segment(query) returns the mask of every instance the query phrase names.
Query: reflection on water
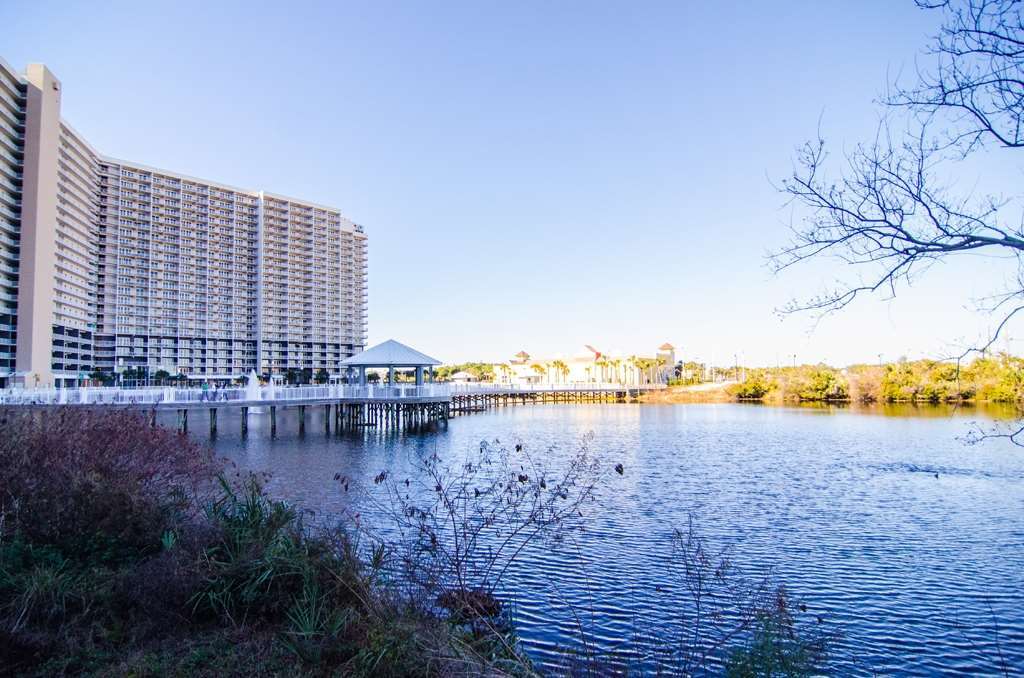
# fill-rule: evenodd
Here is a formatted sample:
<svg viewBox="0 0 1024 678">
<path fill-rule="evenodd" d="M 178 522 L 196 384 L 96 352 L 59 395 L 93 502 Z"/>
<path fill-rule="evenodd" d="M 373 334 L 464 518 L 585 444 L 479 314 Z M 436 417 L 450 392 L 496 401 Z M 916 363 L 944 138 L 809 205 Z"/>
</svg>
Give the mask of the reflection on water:
<svg viewBox="0 0 1024 678">
<path fill-rule="evenodd" d="M 454 459 L 478 448 L 481 440 L 519 441 L 555 460 L 572 452 L 584 434 L 593 431 L 592 451 L 627 469 L 610 490 L 601 493 L 577 549 L 547 547 L 525 554 L 509 583 L 517 591 L 515 613 L 524 643 L 539 659 L 549 658 L 557 645 L 574 645 L 582 628 L 593 641 L 610 648 L 627 640 L 639 627 L 656 631 L 667 615 L 654 591 L 668 582 L 664 559 L 671 533 L 693 515 L 701 533 L 717 546 L 730 546 L 736 564 L 751 571 L 769 564 L 812 613 L 838 625 L 843 634 L 836 655 L 837 673 L 931 675 L 944 672 L 995 673 L 999 650 L 1011 667 L 1024 667 L 1024 451 L 1000 439 L 969 446 L 959 442 L 972 428 L 1005 425 L 1015 416 L 1014 408 L 893 405 L 859 408 L 828 406 L 782 408 L 752 405 L 605 405 L 512 406 L 456 419 L 436 432 L 414 435 L 327 435 L 317 414 L 300 438 L 294 418 L 280 418 L 277 439 L 270 440 L 267 417 L 251 417 L 249 438 L 241 439 L 237 418 L 222 415 L 216 449 L 243 468 L 272 472 L 271 491 L 329 516 L 349 507 L 352 498 L 331 481 L 336 473 L 368 481 L 383 469 L 408 470 L 416 455 L 434 452 Z"/>
<path fill-rule="evenodd" d="M 782 409 L 809 410 L 830 413 L 839 413 L 852 412 L 864 415 L 878 415 L 890 417 L 939 418 L 963 417 L 977 419 L 981 421 L 1005 422 L 1020 420 L 1024 415 L 1020 406 L 1013 403 L 942 403 L 938 404 L 926 403 L 883 403 L 873 404 L 806 402 L 788 405 Z M 738 404 L 745 407 L 778 407 L 775 405 L 753 402 L 745 402 Z"/>
</svg>

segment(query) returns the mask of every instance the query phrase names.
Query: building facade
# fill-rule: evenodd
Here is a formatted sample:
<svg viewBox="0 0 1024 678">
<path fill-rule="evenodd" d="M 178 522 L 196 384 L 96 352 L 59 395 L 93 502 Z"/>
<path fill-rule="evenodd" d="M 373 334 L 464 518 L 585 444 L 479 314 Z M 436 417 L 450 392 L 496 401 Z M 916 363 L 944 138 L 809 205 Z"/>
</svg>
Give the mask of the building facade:
<svg viewBox="0 0 1024 678">
<path fill-rule="evenodd" d="M 78 384 L 94 371 L 181 374 L 191 378 L 233 378 L 254 370 L 262 374 L 296 371 L 339 373 L 340 361 L 363 350 L 367 319 L 367 244 L 364 229 L 330 207 L 260 191 L 245 190 L 105 156 L 96 151 L 60 117 L 61 83 L 41 64 L 32 64 L 20 75 L 0 59 L 0 386 L 62 386 Z"/>
<path fill-rule="evenodd" d="M 0 64 L 0 376 L 14 374 L 17 357 L 17 332 L 21 231 L 20 227 L 23 195 L 26 89 L 21 79 Z"/>
<path fill-rule="evenodd" d="M 582 385 L 598 383 L 614 383 L 626 385 L 639 385 L 665 383 L 672 377 L 675 365 L 675 347 L 667 343 L 659 347 L 654 356 L 648 356 L 602 351 L 590 345 L 585 345 L 582 351 L 571 356 L 535 357 L 522 350 L 507 361 L 493 365 L 494 382 L 513 385 L 548 384 L 571 384 Z"/>
</svg>

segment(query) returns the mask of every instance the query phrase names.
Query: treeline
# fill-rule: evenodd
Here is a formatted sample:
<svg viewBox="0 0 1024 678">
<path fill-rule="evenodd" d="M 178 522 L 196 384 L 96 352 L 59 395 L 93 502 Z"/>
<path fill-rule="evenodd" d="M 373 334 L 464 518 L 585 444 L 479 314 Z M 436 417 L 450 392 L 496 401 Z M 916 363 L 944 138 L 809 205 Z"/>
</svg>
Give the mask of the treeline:
<svg viewBox="0 0 1024 678">
<path fill-rule="evenodd" d="M 494 365 L 490 363 L 478 362 L 468 362 L 452 365 L 444 365 L 435 369 L 435 378 L 442 381 L 448 380 L 452 375 L 462 371 L 469 373 L 476 379 L 480 381 L 492 381 L 495 375 Z"/>
<path fill-rule="evenodd" d="M 739 400 L 761 400 L 815 402 L 852 402 L 869 403 L 928 402 L 933 403 L 975 401 L 1000 402 L 1016 402 L 1024 399 L 1024 359 L 1004 354 L 979 358 L 959 366 L 954 362 L 929 360 L 905 361 L 883 365 L 855 365 L 844 368 L 835 368 L 823 364 L 746 370 L 746 379 L 728 389 L 731 395 Z"/>
</svg>

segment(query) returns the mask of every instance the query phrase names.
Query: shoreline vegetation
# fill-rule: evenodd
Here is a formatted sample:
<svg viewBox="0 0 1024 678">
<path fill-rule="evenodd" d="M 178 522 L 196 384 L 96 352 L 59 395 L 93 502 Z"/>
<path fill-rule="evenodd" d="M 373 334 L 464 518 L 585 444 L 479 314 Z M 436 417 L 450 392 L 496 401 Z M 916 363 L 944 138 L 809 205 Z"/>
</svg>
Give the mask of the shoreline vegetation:
<svg viewBox="0 0 1024 678">
<path fill-rule="evenodd" d="M 566 648 L 557 666 L 535 666 L 517 639 L 502 576 L 526 548 L 548 548 L 585 526 L 585 512 L 597 492 L 632 471 L 589 453 L 587 440 L 563 465 L 548 465 L 548 454 L 533 454 L 522 445 L 482 444 L 478 452 L 452 465 L 433 454 L 406 478 L 384 470 L 372 478 L 333 478 L 337 492 L 362 491 L 395 521 L 399 536 L 387 541 L 375 536 L 355 515 L 339 514 L 330 527 L 297 506 L 268 496 L 262 477 L 233 473 L 204 445 L 133 413 L 62 408 L 0 410 L 0 676 L 421 676 L 660 675 L 799 676 L 823 674 L 834 635 L 765 570 L 763 577 L 737 573 L 724 552 L 715 552 L 689 524 L 666 536 L 666 608 L 681 611 L 670 620 L 639 620 L 636 634 L 614 653 L 593 648 L 581 626 L 578 647 Z"/>
<path fill-rule="evenodd" d="M 910 403 L 991 403 L 1014 404 L 1024 401 L 1024 359 L 1003 353 L 961 363 L 924 359 L 911 361 L 906 359 L 884 364 L 857 364 L 839 368 L 823 364 L 776 367 L 711 366 L 691 361 L 677 363 L 666 390 L 645 393 L 640 401 L 650 403 L 676 403 L 761 402 L 770 404 L 809 403 L 854 404 L 864 405 Z M 436 375 L 441 381 L 458 372 L 467 372 L 479 381 L 487 382 L 496 378 L 492 365 L 485 362 L 469 362 L 439 367 Z"/>
<path fill-rule="evenodd" d="M 694 377 L 674 379 L 665 393 L 648 395 L 647 402 L 736 402 L 749 401 L 775 404 L 792 403 L 879 404 L 912 403 L 1020 403 L 1024 398 L 1024 359 L 1004 354 L 980 358 L 965 364 L 931 360 L 902 361 L 881 365 L 862 364 L 839 368 L 822 364 L 772 368 L 734 368 L 728 372 L 741 378 L 733 381 L 703 383 Z M 687 374 L 700 374 L 700 366 L 694 366 Z"/>
</svg>

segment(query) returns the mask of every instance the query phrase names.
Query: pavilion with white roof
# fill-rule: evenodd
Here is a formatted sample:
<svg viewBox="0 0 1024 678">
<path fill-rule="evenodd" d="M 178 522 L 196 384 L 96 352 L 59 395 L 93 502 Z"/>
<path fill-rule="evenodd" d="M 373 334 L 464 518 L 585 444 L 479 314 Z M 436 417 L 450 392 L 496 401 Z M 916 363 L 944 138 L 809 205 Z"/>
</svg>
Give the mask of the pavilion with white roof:
<svg viewBox="0 0 1024 678">
<path fill-rule="evenodd" d="M 357 383 L 366 384 L 366 369 L 371 368 L 388 368 L 388 384 L 394 384 L 395 369 L 415 369 L 416 379 L 416 385 L 424 384 L 425 371 L 429 374 L 429 380 L 433 382 L 433 367 L 441 365 L 439 361 L 395 340 L 388 340 L 342 361 L 339 365 L 348 370 L 358 370 L 359 379 Z"/>
</svg>

